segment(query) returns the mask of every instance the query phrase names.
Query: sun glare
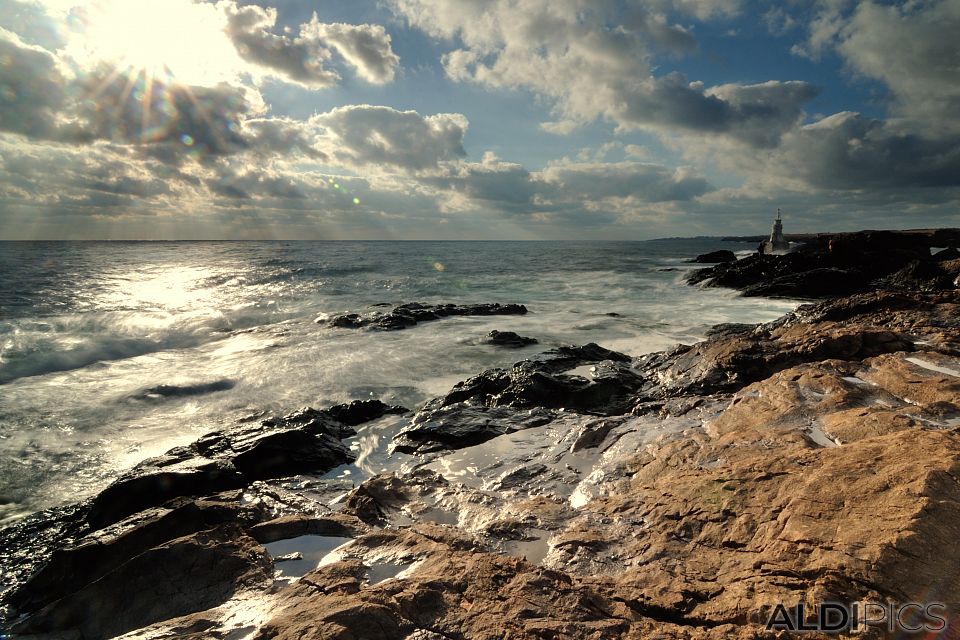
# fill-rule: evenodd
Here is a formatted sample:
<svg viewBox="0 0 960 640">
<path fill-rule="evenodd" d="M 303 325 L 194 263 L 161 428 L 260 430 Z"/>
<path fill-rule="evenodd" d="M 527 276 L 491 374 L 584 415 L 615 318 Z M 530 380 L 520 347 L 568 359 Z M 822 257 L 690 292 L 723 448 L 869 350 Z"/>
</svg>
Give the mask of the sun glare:
<svg viewBox="0 0 960 640">
<path fill-rule="evenodd" d="M 100 0 L 83 6 L 77 13 L 83 26 L 70 46 L 74 57 L 92 65 L 104 60 L 124 71 L 145 72 L 148 77 L 172 77 L 182 84 L 209 85 L 228 80 L 237 74 L 240 61 L 234 48 L 224 32 L 224 17 L 215 5 L 184 0 Z"/>
</svg>

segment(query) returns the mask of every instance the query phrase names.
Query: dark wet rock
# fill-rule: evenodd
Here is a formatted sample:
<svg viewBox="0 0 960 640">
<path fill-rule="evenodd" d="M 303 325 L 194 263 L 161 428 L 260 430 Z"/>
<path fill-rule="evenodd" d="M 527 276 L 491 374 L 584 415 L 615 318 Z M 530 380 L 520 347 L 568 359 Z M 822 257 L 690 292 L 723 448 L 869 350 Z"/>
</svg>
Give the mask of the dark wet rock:
<svg viewBox="0 0 960 640">
<path fill-rule="evenodd" d="M 520 335 L 511 331 L 503 331 L 493 330 L 486 336 L 485 343 L 491 345 L 512 348 L 518 348 L 539 343 L 537 339 Z"/>
<path fill-rule="evenodd" d="M 87 516 L 90 527 L 101 528 L 132 514 L 181 496 L 200 496 L 243 487 L 256 480 L 289 476 L 301 473 L 321 473 L 355 458 L 339 440 L 354 433 L 350 427 L 319 410 L 304 409 L 278 419 L 266 420 L 258 424 L 245 424 L 228 431 L 211 433 L 186 446 L 175 448 L 163 455 L 140 463 L 94 498 Z"/>
<path fill-rule="evenodd" d="M 955 260 L 960 259 L 960 250 L 954 247 L 948 247 L 935 253 L 931 256 L 933 260 L 940 262 Z"/>
<path fill-rule="evenodd" d="M 216 606 L 238 591 L 253 588 L 266 588 L 272 581 L 273 567 L 267 551 L 236 526 L 222 526 L 169 541 L 145 551 L 107 572 L 97 580 L 47 605 L 13 627 L 14 634 L 33 634 L 77 630 L 85 639 L 107 638 L 163 620 Z"/>
<path fill-rule="evenodd" d="M 339 422 L 351 426 L 355 426 L 378 419 L 386 415 L 401 415 L 410 411 L 406 408 L 398 405 L 388 405 L 376 399 L 369 400 L 355 400 L 347 404 L 335 405 L 323 411 Z"/>
<path fill-rule="evenodd" d="M 606 419 L 588 422 L 580 428 L 570 450 L 574 452 L 594 448 L 600 445 L 614 428 L 622 424 L 623 419 Z"/>
<path fill-rule="evenodd" d="M 193 496 L 219 492 L 243 487 L 247 482 L 241 473 L 231 464 L 225 461 L 205 461 L 200 464 L 171 464 L 168 470 L 160 461 L 157 466 L 139 465 L 132 471 L 111 484 L 93 499 L 85 519 L 91 528 L 98 529 L 117 522 L 128 516 L 181 496 Z"/>
<path fill-rule="evenodd" d="M 350 537 L 354 537 L 365 531 L 363 523 L 346 515 L 334 513 L 324 517 L 309 516 L 297 514 L 285 516 L 257 524 L 250 528 L 249 533 L 252 537 L 262 544 L 307 535 Z"/>
<path fill-rule="evenodd" d="M 228 379 L 224 379 L 211 382 L 186 385 L 173 385 L 163 384 L 148 388 L 132 396 L 133 399 L 149 401 L 154 401 L 171 398 L 188 397 L 207 394 L 231 389 L 236 386 L 236 381 Z"/>
<path fill-rule="evenodd" d="M 695 258 L 688 261 L 692 263 L 710 264 L 730 262 L 736 261 L 736 256 L 731 250 L 718 250 L 699 255 Z"/>
<path fill-rule="evenodd" d="M 630 366 L 630 357 L 592 343 L 579 347 L 561 347 L 517 363 L 510 370 L 492 369 L 458 384 L 445 396 L 429 402 L 418 414 L 418 419 L 426 422 L 436 410 L 461 402 L 467 402 L 470 406 L 560 409 L 603 415 L 613 415 L 629 411 L 632 394 L 642 386 L 643 380 Z M 585 365 L 595 365 L 592 379 L 568 373 L 573 369 Z"/>
<path fill-rule="evenodd" d="M 927 242 L 914 236 L 884 232 L 862 232 L 857 234 L 842 234 L 819 237 L 793 252 L 783 255 L 765 255 L 755 254 L 742 259 L 695 271 L 686 277 L 689 283 L 709 286 L 735 288 L 750 296 L 820 298 L 855 294 L 886 286 L 884 279 L 907 267 L 912 261 L 931 262 Z"/>
<path fill-rule="evenodd" d="M 88 508 L 88 504 L 75 504 L 41 511 L 26 517 L 7 527 L 0 529 L 0 600 L 3 606 L 0 610 L 0 621 L 11 616 L 6 609 L 12 605 L 9 599 L 11 592 L 25 582 L 29 576 L 47 561 L 53 551 L 63 545 L 68 544 L 83 532 L 85 515 Z"/>
<path fill-rule="evenodd" d="M 543 425 L 555 418 L 553 412 L 540 409 L 518 410 L 508 407 L 473 406 L 466 403 L 458 403 L 429 411 L 420 411 L 410 425 L 397 434 L 393 442 L 393 450 L 405 453 L 426 453 L 447 449 L 457 449 L 477 445 L 500 435 Z"/>
<path fill-rule="evenodd" d="M 613 317 L 615 318 L 622 317 L 622 314 L 615 312 L 608 312 L 603 315 L 605 315 L 609 317 Z"/>
<path fill-rule="evenodd" d="M 522 315 L 527 313 L 526 306 L 518 304 L 503 304 L 495 303 L 468 305 L 443 304 L 439 305 L 427 305 L 419 303 L 411 303 L 398 306 L 389 312 L 374 312 L 362 315 L 353 313 L 333 317 L 329 322 L 330 326 L 342 328 L 368 328 L 382 330 L 398 330 L 413 326 L 419 323 L 454 316 Z"/>
<path fill-rule="evenodd" d="M 880 280 L 879 284 L 882 289 L 917 291 L 932 291 L 952 288 L 952 276 L 942 268 L 939 262 L 914 260 L 902 269 Z"/>
<path fill-rule="evenodd" d="M 241 505 L 240 491 L 199 500 L 181 498 L 159 507 L 144 510 L 112 526 L 89 533 L 55 551 L 48 560 L 8 601 L 21 611 L 33 611 L 81 589 L 127 562 L 152 548 L 174 539 L 225 524 L 251 525 L 263 517 L 255 507 Z"/>
</svg>

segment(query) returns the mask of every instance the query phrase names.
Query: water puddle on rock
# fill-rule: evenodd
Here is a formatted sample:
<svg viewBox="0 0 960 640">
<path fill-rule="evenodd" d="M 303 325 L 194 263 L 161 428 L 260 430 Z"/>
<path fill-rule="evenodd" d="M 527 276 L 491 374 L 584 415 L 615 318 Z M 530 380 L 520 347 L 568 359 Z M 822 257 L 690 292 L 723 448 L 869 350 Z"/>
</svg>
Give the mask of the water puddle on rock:
<svg viewBox="0 0 960 640">
<path fill-rule="evenodd" d="M 366 577 L 370 586 L 376 585 L 399 576 L 402 578 L 401 574 L 413 566 L 414 562 L 403 563 L 387 562 L 371 563 L 367 571 Z"/>
<path fill-rule="evenodd" d="M 564 375 L 573 376 L 578 376 L 591 381 L 594 377 L 594 373 L 596 370 L 595 365 L 591 364 L 587 364 L 563 372 Z"/>
<path fill-rule="evenodd" d="M 839 446 L 838 442 L 818 425 L 813 423 L 805 432 L 809 439 L 819 446 L 826 448 L 831 448 Z"/>
<path fill-rule="evenodd" d="M 549 553 L 550 549 L 549 539 L 552 534 L 550 531 L 539 529 L 529 529 L 528 532 L 530 539 L 522 540 L 515 540 L 507 541 L 504 545 L 504 552 L 508 555 L 524 557 L 530 564 L 540 565 Z"/>
<path fill-rule="evenodd" d="M 300 558 L 276 562 L 276 568 L 284 578 L 298 578 L 318 567 L 340 559 L 334 552 L 347 544 L 353 542 L 353 538 L 334 536 L 305 535 L 276 541 L 263 545 L 274 559 L 282 556 L 295 557 L 295 554 L 300 554 Z"/>
<path fill-rule="evenodd" d="M 960 377 L 960 370 L 944 367 L 924 359 L 913 357 L 908 357 L 904 359 L 910 363 L 925 369 L 943 374 L 949 375 L 955 377 Z"/>
</svg>

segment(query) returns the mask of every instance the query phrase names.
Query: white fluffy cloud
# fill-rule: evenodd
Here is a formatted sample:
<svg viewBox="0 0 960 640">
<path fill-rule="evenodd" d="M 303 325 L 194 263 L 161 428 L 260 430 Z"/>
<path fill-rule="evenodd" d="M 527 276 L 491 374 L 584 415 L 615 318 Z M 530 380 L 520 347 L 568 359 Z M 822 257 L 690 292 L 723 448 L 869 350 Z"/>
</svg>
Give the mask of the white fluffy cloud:
<svg viewBox="0 0 960 640">
<path fill-rule="evenodd" d="M 399 58 L 392 50 L 390 36 L 382 26 L 369 24 L 355 25 L 339 23 L 329 24 L 321 23 L 315 14 L 310 22 L 302 25 L 296 37 L 274 34 L 278 10 L 254 5 L 239 6 L 232 0 L 221 0 L 218 5 L 228 18 L 227 32 L 241 56 L 247 61 L 264 68 L 285 79 L 310 88 L 322 88 L 338 83 L 340 74 L 330 68 L 334 49 L 350 65 L 355 68 L 359 76 L 372 83 L 381 84 L 392 81 L 399 63 Z"/>
<path fill-rule="evenodd" d="M 392 0 L 392 7 L 412 24 L 432 36 L 450 41 L 455 47 L 442 58 L 447 73 L 453 80 L 474 82 L 493 88 L 525 88 L 552 99 L 561 121 L 543 124 L 546 130 L 555 133 L 569 132 L 575 122 L 588 122 L 599 117 L 615 122 L 623 129 L 684 130 L 726 135 L 757 146 L 775 145 L 781 133 L 796 125 L 802 117 L 802 105 L 816 95 L 815 88 L 804 82 L 769 82 L 761 84 L 708 87 L 677 74 L 655 74 L 651 57 L 657 52 L 687 53 L 697 47 L 690 29 L 670 21 L 666 8 L 681 9 L 703 18 L 735 12 L 740 6 L 735 2 L 621 3 L 580 0 L 533 0 L 522 3 L 500 0 L 465 2 L 458 0 Z"/>
<path fill-rule="evenodd" d="M 399 111 L 385 106 L 353 105 L 335 109 L 330 112 L 313 117 L 311 121 L 325 130 L 325 144 L 329 155 L 340 163 L 354 166 L 386 165 L 412 171 L 434 168 L 440 161 L 457 159 L 466 155 L 462 142 L 469 122 L 461 114 L 438 114 L 424 117 L 414 111 Z"/>
</svg>

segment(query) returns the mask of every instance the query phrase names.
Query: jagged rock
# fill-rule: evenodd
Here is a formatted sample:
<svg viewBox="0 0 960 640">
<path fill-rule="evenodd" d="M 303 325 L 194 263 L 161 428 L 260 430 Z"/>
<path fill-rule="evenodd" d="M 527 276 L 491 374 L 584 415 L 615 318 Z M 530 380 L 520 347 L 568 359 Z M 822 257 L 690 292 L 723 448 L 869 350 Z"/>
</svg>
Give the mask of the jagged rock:
<svg viewBox="0 0 960 640">
<path fill-rule="evenodd" d="M 288 476 L 308 472 L 321 473 L 353 459 L 353 455 L 339 439 L 353 433 L 350 427 L 334 419 L 324 412 L 311 409 L 304 409 L 284 417 L 255 424 L 241 425 L 232 430 L 208 434 L 190 445 L 176 448 L 159 457 L 148 459 L 114 482 L 94 498 L 86 517 L 87 524 L 96 529 L 114 523 L 125 517 L 180 496 L 199 496 L 243 487 L 256 480 Z"/>
<path fill-rule="evenodd" d="M 308 535 L 351 537 L 355 536 L 365 529 L 361 521 L 339 514 L 332 514 L 324 517 L 312 517 L 301 515 L 295 515 L 285 516 L 256 524 L 250 528 L 249 533 L 254 539 L 263 544 L 278 540 Z"/>
<path fill-rule="evenodd" d="M 732 262 L 737 260 L 736 256 L 731 250 L 718 250 L 699 255 L 695 258 L 687 261 L 691 263 L 710 264 Z"/>
<path fill-rule="evenodd" d="M 171 540 L 224 524 L 251 525 L 263 516 L 255 508 L 241 505 L 241 493 L 237 493 L 197 500 L 181 498 L 165 506 L 145 510 L 103 530 L 92 532 L 55 551 L 48 560 L 9 600 L 18 610 L 33 611 L 69 594 L 76 592 L 148 550 Z"/>
<path fill-rule="evenodd" d="M 954 247 L 948 247 L 937 252 L 932 255 L 933 260 L 940 262 L 949 261 L 960 259 L 960 250 Z"/>
<path fill-rule="evenodd" d="M 502 305 L 498 303 L 469 305 L 442 304 L 438 305 L 426 305 L 419 303 L 410 303 L 398 306 L 389 312 L 374 312 L 363 315 L 353 313 L 333 317 L 329 322 L 329 326 L 343 328 L 359 328 L 363 327 L 382 330 L 399 330 L 424 322 L 451 316 L 523 315 L 527 313 L 526 306 L 518 304 L 508 304 Z"/>
<path fill-rule="evenodd" d="M 518 348 L 538 343 L 538 339 L 519 335 L 514 332 L 508 331 L 500 331 L 494 330 L 489 333 L 485 342 L 487 344 L 511 348 Z"/>
<path fill-rule="evenodd" d="M 133 399 L 155 401 L 170 398 L 188 397 L 232 389 L 236 384 L 235 380 L 224 379 L 211 382 L 182 385 L 161 384 L 146 389 L 132 396 Z"/>
<path fill-rule="evenodd" d="M 222 526 L 170 541 L 145 551 L 107 572 L 97 580 L 53 602 L 13 626 L 14 634 L 50 633 L 75 630 L 88 639 L 107 638 L 163 620 L 218 605 L 239 590 L 255 588 L 264 589 L 272 583 L 273 573 L 272 562 L 265 549 L 236 526 Z"/>
<path fill-rule="evenodd" d="M 370 400 L 355 400 L 348 404 L 335 405 L 324 411 L 336 420 L 350 426 L 355 426 L 383 417 L 384 415 L 409 413 L 409 409 L 398 405 L 389 406 L 376 399 Z"/>
<path fill-rule="evenodd" d="M 631 394 L 640 388 L 644 381 L 630 366 L 630 357 L 590 343 L 581 347 L 561 347 L 515 364 L 510 370 L 492 369 L 458 384 L 445 396 L 427 403 L 418 414 L 418 422 L 423 423 L 429 421 L 432 414 L 439 409 L 462 402 L 475 406 L 496 407 L 561 409 L 601 415 L 613 415 L 627 412 L 632 405 Z M 591 379 L 569 373 L 572 369 L 589 364 L 595 365 Z"/>
<path fill-rule="evenodd" d="M 763 296 L 805 298 L 817 298 L 856 294 L 868 291 L 878 283 L 884 287 L 882 279 L 906 267 L 914 260 L 931 262 L 926 239 L 887 232 L 862 232 L 857 234 L 846 234 L 820 237 L 795 251 L 784 255 L 765 255 L 755 254 L 738 260 L 695 271 L 687 277 L 688 283 L 739 289 L 747 296 Z"/>
<path fill-rule="evenodd" d="M 911 291 L 932 291 L 952 288 L 952 279 L 939 263 L 928 260 L 914 260 L 900 270 L 880 280 L 880 286 L 885 289 L 901 289 Z"/>
<path fill-rule="evenodd" d="M 760 326 L 731 325 L 719 327 L 704 341 L 691 346 L 681 345 L 669 351 L 651 354 L 638 359 L 636 369 L 650 381 L 642 394 L 652 399 L 736 391 L 751 382 L 763 379 L 783 369 L 803 363 L 829 359 L 859 359 L 897 351 L 913 350 L 913 341 L 903 334 L 881 328 L 889 324 L 859 324 L 828 321 L 797 324 L 788 317 L 784 320 Z M 812 310 L 801 308 L 796 314 L 810 314 Z M 829 315 L 829 302 L 819 313 Z"/>
<path fill-rule="evenodd" d="M 399 432 L 393 441 L 393 450 L 405 453 L 427 453 L 444 449 L 456 449 L 476 445 L 503 434 L 544 425 L 552 420 L 554 413 L 541 409 L 519 410 L 508 407 L 473 406 L 462 402 L 418 413 L 410 425 Z"/>
</svg>

